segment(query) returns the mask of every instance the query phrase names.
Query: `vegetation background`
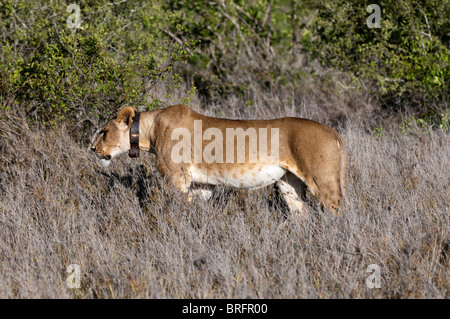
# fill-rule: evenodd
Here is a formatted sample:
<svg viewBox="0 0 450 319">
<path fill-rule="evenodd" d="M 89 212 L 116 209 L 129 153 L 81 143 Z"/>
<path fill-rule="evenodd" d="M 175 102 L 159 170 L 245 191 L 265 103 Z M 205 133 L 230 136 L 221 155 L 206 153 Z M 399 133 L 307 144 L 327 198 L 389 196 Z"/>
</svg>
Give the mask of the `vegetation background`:
<svg viewBox="0 0 450 319">
<path fill-rule="evenodd" d="M 381 9 L 381 28 L 368 28 L 366 21 L 373 12 L 366 11 L 372 1 L 251 0 L 183 1 L 57 1 L 7 0 L 0 3 L 0 298 L 441 298 L 450 298 L 450 189 L 449 160 L 450 4 L 448 0 L 376 1 Z M 291 218 L 271 187 L 249 192 L 218 187 L 212 201 L 188 203 L 155 171 L 153 156 L 145 154 L 137 160 L 122 157 L 105 170 L 88 150 L 92 134 L 124 106 L 134 106 L 144 110 L 183 103 L 204 114 L 232 118 L 273 118 L 283 116 L 299 116 L 313 119 L 337 128 L 345 140 L 349 155 L 348 183 L 349 197 L 341 217 L 320 210 L 312 197 L 308 202 L 309 216 L 302 224 Z M 66 283 L 68 265 L 80 265 L 82 287 L 70 290 Z M 370 289 L 366 284 L 371 263 L 380 266 L 381 288 Z M 79 20 L 74 7 L 70 4 L 79 4 Z"/>
</svg>

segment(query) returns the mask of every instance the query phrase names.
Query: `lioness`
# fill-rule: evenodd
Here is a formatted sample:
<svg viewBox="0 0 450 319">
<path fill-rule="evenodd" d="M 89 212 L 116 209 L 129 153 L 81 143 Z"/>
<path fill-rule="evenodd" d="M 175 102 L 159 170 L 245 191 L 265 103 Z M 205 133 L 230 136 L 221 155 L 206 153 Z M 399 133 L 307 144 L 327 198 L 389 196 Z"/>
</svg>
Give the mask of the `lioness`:
<svg viewBox="0 0 450 319">
<path fill-rule="evenodd" d="M 110 121 L 93 140 L 92 149 L 104 165 L 108 165 L 113 157 L 129 151 L 133 143 L 129 140 L 134 138 L 134 147 L 156 153 L 157 170 L 179 190 L 188 194 L 190 200 L 194 194 L 207 198 L 211 196 L 211 191 L 207 189 L 189 190 L 192 183 L 227 186 L 248 189 L 255 189 L 275 183 L 290 210 L 301 214 L 305 213 L 304 203 L 305 185 L 324 206 L 334 212 L 341 208 L 343 199 L 346 195 L 346 178 L 347 156 L 344 142 L 337 132 L 330 127 L 311 120 L 293 117 L 270 120 L 235 120 L 215 118 L 202 115 L 183 105 L 177 105 L 166 108 L 139 113 L 129 106 L 119 111 L 117 118 Z M 130 137 L 130 129 L 135 121 L 134 132 Z"/>
</svg>

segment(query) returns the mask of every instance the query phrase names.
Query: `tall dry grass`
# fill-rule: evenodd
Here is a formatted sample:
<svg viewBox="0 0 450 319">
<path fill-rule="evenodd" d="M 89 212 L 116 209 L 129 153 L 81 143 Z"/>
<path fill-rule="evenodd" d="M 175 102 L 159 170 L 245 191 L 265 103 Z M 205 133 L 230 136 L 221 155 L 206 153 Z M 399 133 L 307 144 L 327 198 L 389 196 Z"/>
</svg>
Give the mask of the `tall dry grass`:
<svg viewBox="0 0 450 319">
<path fill-rule="evenodd" d="M 376 138 L 364 120 L 376 109 L 363 93 L 328 94 L 305 87 L 299 90 L 259 91 L 242 99 L 232 96 L 205 104 L 200 98 L 194 96 L 191 105 L 204 114 L 238 118 L 268 118 L 283 115 L 305 116 L 330 124 L 339 130 L 347 145 L 349 156 L 347 204 L 339 217 L 319 210 L 313 198 L 309 202 L 310 215 L 302 222 L 290 218 L 272 187 L 249 192 L 217 188 L 212 201 L 189 203 L 155 172 L 153 155 L 145 154 L 137 160 L 121 157 L 105 170 L 85 145 L 71 138 L 64 127 L 53 129 L 29 128 L 21 118 L 14 118 L 2 111 L 0 124 L 0 298 L 371 298 L 450 298 L 450 176 L 448 171 L 450 154 L 449 135 L 438 130 L 423 132 L 418 129 L 405 134 L 395 129 L 386 129 L 383 136 Z M 81 270 L 81 289 L 69 289 L 66 284 L 68 264 L 78 264 Z M 379 265 L 381 272 L 381 289 L 369 289 L 365 282 L 370 273 L 365 271 L 370 264 Z M 166 89 L 155 88 L 162 96 Z M 250 107 L 244 100 L 253 97 Z"/>
</svg>

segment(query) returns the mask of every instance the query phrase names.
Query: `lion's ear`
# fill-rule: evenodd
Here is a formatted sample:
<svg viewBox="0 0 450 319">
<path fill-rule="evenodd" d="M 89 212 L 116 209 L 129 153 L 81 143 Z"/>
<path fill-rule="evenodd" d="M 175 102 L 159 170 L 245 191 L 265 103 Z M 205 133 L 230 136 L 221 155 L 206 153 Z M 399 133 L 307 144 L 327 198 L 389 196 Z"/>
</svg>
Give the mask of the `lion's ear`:
<svg viewBox="0 0 450 319">
<path fill-rule="evenodd" d="M 131 120 L 134 116 L 135 112 L 132 107 L 126 107 L 119 111 L 116 120 L 119 123 L 123 123 L 128 126 L 131 122 Z"/>
</svg>

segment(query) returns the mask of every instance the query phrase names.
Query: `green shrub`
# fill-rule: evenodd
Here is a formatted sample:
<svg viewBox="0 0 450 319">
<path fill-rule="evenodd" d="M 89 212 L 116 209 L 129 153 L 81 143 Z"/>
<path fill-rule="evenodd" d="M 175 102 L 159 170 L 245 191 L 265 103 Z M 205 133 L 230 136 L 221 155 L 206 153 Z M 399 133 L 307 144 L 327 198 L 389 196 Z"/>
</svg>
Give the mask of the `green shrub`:
<svg viewBox="0 0 450 319">
<path fill-rule="evenodd" d="M 149 88 L 157 82 L 163 81 L 174 87 L 183 80 L 173 69 L 178 62 L 186 62 L 195 49 L 196 42 L 189 40 L 176 42 L 167 33 L 173 34 L 181 31 L 181 27 L 175 24 L 176 13 L 163 10 L 158 1 L 143 1 L 112 3 L 106 1 L 94 2 L 84 2 L 80 5 L 81 13 L 81 27 L 74 30 L 68 27 L 67 20 L 71 13 L 66 11 L 68 3 L 58 1 L 39 7 L 32 1 L 17 2 L 7 1 L 0 11 L 0 26 L 5 36 L 1 39 L 0 54 L 1 58 L 0 71 L 0 102 L 3 107 L 23 110 L 31 122 L 47 124 L 55 124 L 62 120 L 75 128 L 96 123 L 97 117 L 108 118 L 121 107 L 127 105 L 144 105 L 149 109 L 158 104 L 148 101 L 147 97 Z"/>
<path fill-rule="evenodd" d="M 317 16 L 311 30 L 314 37 L 304 38 L 305 48 L 311 52 L 325 65 L 339 68 L 344 71 L 349 71 L 359 78 L 373 80 L 377 85 L 377 94 L 383 97 L 389 96 L 406 98 L 419 97 L 419 103 L 425 103 L 430 101 L 447 103 L 450 79 L 450 37 L 448 33 L 450 26 L 450 4 L 449 0 L 393 1 L 378 1 L 381 11 L 381 27 L 371 29 L 365 24 L 370 14 L 365 10 L 373 1 L 358 0 L 350 2 L 342 0 L 324 2 L 306 1 L 309 5 L 316 8 Z"/>
<path fill-rule="evenodd" d="M 434 111 L 429 111 L 429 112 L 412 117 L 407 120 L 403 121 L 401 127 L 401 131 L 403 134 L 407 134 L 417 128 L 421 130 L 426 132 L 434 128 L 438 128 L 444 132 L 448 132 L 450 129 L 450 122 L 449 124 L 450 113 L 448 112 L 438 113 Z"/>
</svg>

